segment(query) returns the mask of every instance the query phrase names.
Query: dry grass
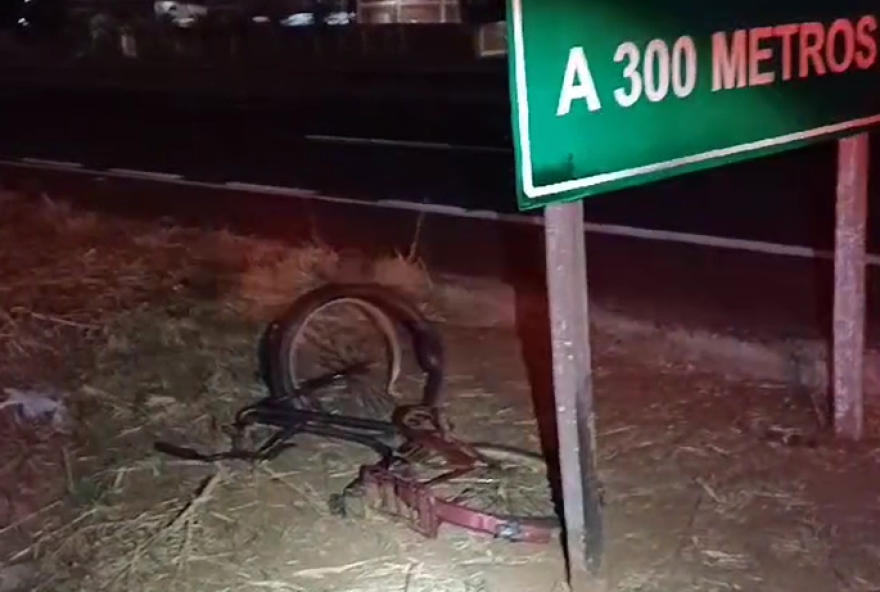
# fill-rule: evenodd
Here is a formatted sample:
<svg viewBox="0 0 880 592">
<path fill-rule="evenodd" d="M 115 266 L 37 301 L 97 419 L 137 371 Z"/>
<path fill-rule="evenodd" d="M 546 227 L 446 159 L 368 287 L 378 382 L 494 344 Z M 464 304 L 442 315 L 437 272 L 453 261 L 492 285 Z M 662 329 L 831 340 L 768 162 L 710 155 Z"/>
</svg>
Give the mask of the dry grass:
<svg viewBox="0 0 880 592">
<path fill-rule="evenodd" d="M 436 318 L 453 317 L 475 307 L 466 290 L 440 285 L 413 257 L 397 255 L 375 261 L 317 244 L 301 249 L 235 235 L 113 219 L 75 210 L 49 199 L 40 204 L 5 195 L 0 200 L 0 271 L 0 387 L 63 391 L 74 429 L 62 434 L 47 424 L 16 423 L 5 409 L 0 416 L 0 592 L 214 590 L 325 592 L 499 592 L 549 592 L 560 565 L 555 548 L 512 547 L 453 531 L 431 542 L 379 518 L 348 522 L 327 515 L 326 493 L 338 490 L 370 456 L 360 449 L 304 438 L 295 452 L 257 468 L 229 462 L 210 466 L 156 456 L 151 445 L 158 437 L 215 449 L 228 444 L 219 428 L 239 404 L 264 391 L 257 374 L 256 341 L 265 321 L 307 289 L 330 280 L 382 282 L 409 292 Z M 876 494 L 857 485 L 867 479 L 879 487 L 872 455 L 854 456 L 834 448 L 791 445 L 790 434 L 812 433 L 816 420 L 809 393 L 791 393 L 781 384 L 743 381 L 683 364 L 649 338 L 624 344 L 599 332 L 595 349 L 601 467 L 610 505 L 609 557 L 618 561 L 614 591 L 665 591 L 847 589 L 870 591 L 879 587 Z M 536 449 L 537 425 L 519 343 L 508 335 L 474 330 L 449 332 L 449 411 L 461 436 Z"/>
<path fill-rule="evenodd" d="M 237 406 L 263 390 L 257 375 L 255 344 L 264 322 L 306 290 L 326 281 L 375 281 L 400 288 L 418 298 L 435 316 L 443 313 L 432 300 L 432 282 L 424 265 L 398 255 L 371 262 L 318 244 L 298 249 L 224 232 L 208 232 L 105 218 L 44 198 L 41 204 L 5 194 L 0 201 L 0 240 L 11 247 L 0 252 L 0 353 L 0 386 L 62 389 L 76 429 L 70 434 L 57 434 L 48 426 L 40 427 L 39 445 L 15 446 L 28 425 L 5 431 L 0 463 L 4 484 L 0 488 L 9 501 L 0 522 L 0 551 L 14 564 L 37 566 L 30 589 L 134 590 L 184 586 L 190 563 L 209 565 L 234 551 L 246 562 L 256 553 L 204 538 L 207 520 L 213 529 L 248 517 L 247 508 L 230 508 L 230 500 L 262 481 L 285 482 L 291 508 L 323 513 L 323 499 L 284 475 L 232 471 L 157 458 L 150 446 L 157 437 L 220 447 L 227 443 L 217 428 Z M 250 589 L 300 589 L 250 577 Z M 217 495 L 226 496 L 223 512 L 213 512 Z M 11 587 L 0 570 L 0 591 Z"/>
</svg>

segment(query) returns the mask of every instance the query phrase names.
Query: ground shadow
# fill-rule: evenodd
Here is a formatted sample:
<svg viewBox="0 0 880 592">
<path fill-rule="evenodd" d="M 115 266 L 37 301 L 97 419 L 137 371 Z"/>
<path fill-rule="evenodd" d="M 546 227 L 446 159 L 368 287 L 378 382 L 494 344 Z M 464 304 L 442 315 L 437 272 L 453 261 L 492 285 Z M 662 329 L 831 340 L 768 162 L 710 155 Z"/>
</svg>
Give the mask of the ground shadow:
<svg viewBox="0 0 880 592">
<path fill-rule="evenodd" d="M 546 284 L 545 247 L 543 227 L 525 227 L 513 225 L 503 225 L 500 234 L 504 264 L 504 280 L 514 290 L 515 326 L 530 387 L 533 408 L 538 424 L 538 429 L 542 452 L 547 464 L 554 505 L 558 516 L 563 519 L 564 513 L 564 498 L 562 487 L 553 381 L 552 346 L 548 300 L 546 296 Z M 567 571 L 572 564 L 569 545 L 561 544 Z M 564 520 L 560 535 L 562 541 L 567 540 Z"/>
<path fill-rule="evenodd" d="M 553 390 L 551 337 L 548 305 L 546 296 L 546 275 L 544 261 L 544 242 L 541 227 L 527 227 L 515 225 L 501 225 L 500 238 L 504 262 L 503 269 L 505 283 L 512 287 L 514 294 L 515 329 L 519 340 L 532 396 L 532 401 L 538 424 L 542 451 L 550 465 L 551 476 L 559 478 L 557 431 Z"/>
</svg>

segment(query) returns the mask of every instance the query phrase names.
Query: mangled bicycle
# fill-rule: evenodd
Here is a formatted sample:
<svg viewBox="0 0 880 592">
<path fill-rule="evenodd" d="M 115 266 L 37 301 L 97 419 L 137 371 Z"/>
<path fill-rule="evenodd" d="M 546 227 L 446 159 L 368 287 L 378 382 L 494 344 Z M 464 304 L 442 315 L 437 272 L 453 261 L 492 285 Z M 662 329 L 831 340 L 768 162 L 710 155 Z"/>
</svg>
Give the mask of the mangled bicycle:
<svg viewBox="0 0 880 592">
<path fill-rule="evenodd" d="M 309 291 L 266 329 L 260 344 L 261 370 L 270 394 L 240 409 L 228 429 L 232 444 L 229 450 L 210 454 L 162 442 L 156 445 L 159 451 L 179 457 L 209 462 L 227 459 L 270 460 L 294 445 L 297 435 L 306 434 L 362 445 L 378 453 L 378 461 L 361 467 L 354 481 L 329 499 L 330 510 L 338 515 L 349 515 L 354 507 L 368 508 L 402 521 L 426 537 L 436 537 L 441 524 L 453 525 L 511 541 L 546 543 L 556 538 L 561 524 L 551 497 L 546 463 L 540 456 L 523 450 L 484 443 L 468 443 L 455 438 L 440 409 L 445 371 L 443 342 L 434 326 L 408 298 L 389 288 L 371 284 L 331 284 Z M 400 334 L 408 336 L 421 379 L 420 397 L 410 405 L 403 401 L 399 386 L 405 359 Z M 355 320 L 367 322 L 373 342 L 358 341 L 346 348 L 340 338 L 362 333 L 354 329 Z M 247 446 L 253 431 L 268 429 L 270 434 Z M 380 361 L 368 359 L 380 351 Z"/>
</svg>

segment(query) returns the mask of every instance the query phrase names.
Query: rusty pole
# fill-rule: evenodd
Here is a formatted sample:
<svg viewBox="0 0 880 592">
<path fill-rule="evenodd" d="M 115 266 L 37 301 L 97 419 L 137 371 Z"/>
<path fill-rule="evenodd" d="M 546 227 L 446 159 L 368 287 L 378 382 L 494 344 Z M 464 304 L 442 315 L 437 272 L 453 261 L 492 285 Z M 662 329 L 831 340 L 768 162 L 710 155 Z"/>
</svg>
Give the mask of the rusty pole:
<svg viewBox="0 0 880 592">
<path fill-rule="evenodd" d="M 865 322 L 866 228 L 869 138 L 867 133 L 860 134 L 839 140 L 834 266 L 833 345 L 832 381 L 834 428 L 836 436 L 857 440 L 862 439 L 864 427 L 863 406 L 863 387 Z"/>
<path fill-rule="evenodd" d="M 603 530 L 597 469 L 591 362 L 588 291 L 582 202 L 578 201 L 548 206 L 545 211 L 545 238 L 546 264 L 551 330 L 554 392 L 558 433 L 559 459 L 566 531 L 565 546 L 570 583 L 575 591 L 601 587 L 600 570 L 603 548 Z"/>
</svg>

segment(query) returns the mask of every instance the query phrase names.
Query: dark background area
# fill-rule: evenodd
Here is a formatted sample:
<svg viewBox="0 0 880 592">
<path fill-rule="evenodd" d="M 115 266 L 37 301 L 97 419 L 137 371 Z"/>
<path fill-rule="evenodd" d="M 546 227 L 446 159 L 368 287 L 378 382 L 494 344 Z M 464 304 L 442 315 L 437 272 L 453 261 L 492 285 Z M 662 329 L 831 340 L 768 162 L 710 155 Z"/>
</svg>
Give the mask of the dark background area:
<svg viewBox="0 0 880 592">
<path fill-rule="evenodd" d="M 448 24 L 285 28 L 252 23 L 252 15 L 268 9 L 255 2 L 213 4 L 219 16 L 200 29 L 181 29 L 151 17 L 153 2 L 35 0 L 29 8 L 30 27 L 13 27 L 15 2 L 4 4 L 5 33 L 0 48 L 0 159 L 13 162 L 23 158 L 74 161 L 89 169 L 123 168 L 175 174 L 190 180 L 211 183 L 239 182 L 298 188 L 366 201 L 397 200 L 507 213 L 516 212 L 505 58 L 477 58 L 474 43 L 480 26 L 501 16 L 498 2 L 465 12 L 465 24 Z M 595 197 L 584 202 L 589 221 L 827 248 L 832 246 L 836 152 L 834 141 L 801 150 Z M 130 23 L 139 51 L 137 59 L 123 56 L 118 43 L 93 42 L 81 25 L 97 15 L 110 15 L 119 33 L 119 23 Z M 871 236 L 878 236 L 880 214 L 870 209 Z M 316 4 L 274 3 L 278 13 Z M 334 8 L 353 9 L 343 1 Z"/>
</svg>

